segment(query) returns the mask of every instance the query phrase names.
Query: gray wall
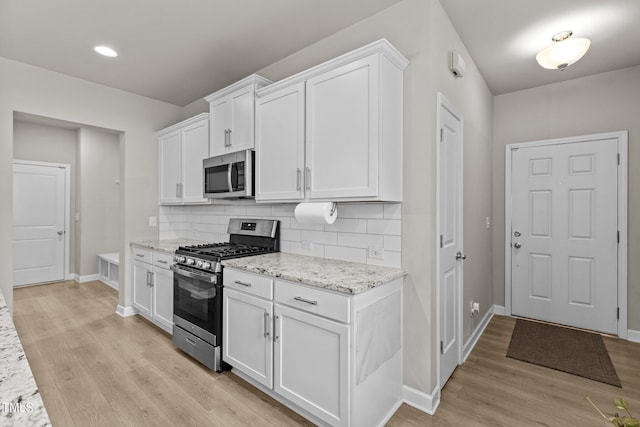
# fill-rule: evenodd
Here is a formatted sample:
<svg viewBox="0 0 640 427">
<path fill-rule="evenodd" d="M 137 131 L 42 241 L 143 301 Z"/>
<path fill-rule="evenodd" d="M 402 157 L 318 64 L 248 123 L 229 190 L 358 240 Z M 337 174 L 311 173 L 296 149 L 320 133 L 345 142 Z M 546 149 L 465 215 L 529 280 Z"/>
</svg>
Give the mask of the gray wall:
<svg viewBox="0 0 640 427">
<path fill-rule="evenodd" d="M 119 251 L 121 255 L 119 304 L 126 306 L 131 304 L 130 256 L 129 241 L 157 239 L 158 228 L 148 226 L 148 216 L 157 215 L 158 206 L 157 165 L 158 161 L 156 131 L 179 121 L 182 116 L 182 108 L 119 90 L 6 59 L 0 57 L 0 143 L 0 200 L 8 201 L 0 205 L 0 286 L 10 311 L 13 307 L 12 270 L 13 261 L 12 246 L 12 201 L 13 117 L 15 111 L 123 132 L 120 138 L 120 158 L 121 200 L 119 216 L 120 230 Z"/>
<path fill-rule="evenodd" d="M 120 252 L 120 221 L 119 217 L 120 207 L 120 168 L 119 135 L 89 128 L 81 128 L 78 132 L 78 160 L 79 166 L 77 170 L 80 193 L 78 197 L 78 203 L 79 222 L 77 226 L 78 247 L 77 274 L 81 276 L 98 274 L 97 255 L 101 253 Z"/>
<path fill-rule="evenodd" d="M 640 310 L 634 309 L 640 305 L 640 264 L 634 261 L 640 257 L 640 167 L 640 149 L 637 144 L 640 133 L 640 66 L 628 68 L 502 95 L 494 97 L 494 173 L 493 180 L 495 225 L 494 230 L 494 301 L 498 304 L 504 304 L 504 147 L 510 143 L 522 142 L 623 130 L 629 130 L 628 187 L 628 257 L 629 261 L 628 274 L 629 329 L 640 330 Z"/>
</svg>

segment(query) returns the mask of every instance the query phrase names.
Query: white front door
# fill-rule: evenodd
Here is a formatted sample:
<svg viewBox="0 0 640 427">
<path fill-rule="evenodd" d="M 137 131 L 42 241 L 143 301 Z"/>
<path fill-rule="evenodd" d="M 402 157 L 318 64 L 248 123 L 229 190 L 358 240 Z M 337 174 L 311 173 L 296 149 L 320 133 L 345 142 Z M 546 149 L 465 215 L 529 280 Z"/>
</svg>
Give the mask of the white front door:
<svg viewBox="0 0 640 427">
<path fill-rule="evenodd" d="M 49 165 L 14 162 L 13 169 L 13 267 L 14 286 L 36 283 L 64 280 L 65 252 L 65 228 L 66 172 L 64 168 L 57 165 Z"/>
<path fill-rule="evenodd" d="M 460 302 L 462 295 L 462 215 L 463 209 L 462 200 L 462 157 L 463 153 L 462 118 L 452 108 L 445 98 L 439 94 L 438 109 L 439 143 L 438 150 L 438 216 L 439 238 L 438 272 L 439 314 L 439 330 L 440 342 L 439 383 L 442 388 L 460 362 L 461 346 Z"/>
<path fill-rule="evenodd" d="M 609 333 L 617 334 L 618 280 L 618 146 L 616 138 L 527 147 L 520 144 L 511 150 L 511 231 L 506 237 L 511 243 L 511 284 L 512 314 Z"/>
</svg>

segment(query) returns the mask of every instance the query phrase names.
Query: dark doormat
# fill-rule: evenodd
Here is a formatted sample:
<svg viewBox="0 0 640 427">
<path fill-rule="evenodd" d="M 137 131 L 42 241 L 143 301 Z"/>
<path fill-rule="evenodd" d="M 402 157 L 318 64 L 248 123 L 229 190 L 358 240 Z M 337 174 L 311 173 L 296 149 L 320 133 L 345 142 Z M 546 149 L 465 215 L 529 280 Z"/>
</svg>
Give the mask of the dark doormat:
<svg viewBox="0 0 640 427">
<path fill-rule="evenodd" d="M 576 375 L 615 386 L 622 387 L 601 336 L 597 334 L 536 322 L 517 319 L 508 350 L 506 356 L 512 358 Z"/>
</svg>

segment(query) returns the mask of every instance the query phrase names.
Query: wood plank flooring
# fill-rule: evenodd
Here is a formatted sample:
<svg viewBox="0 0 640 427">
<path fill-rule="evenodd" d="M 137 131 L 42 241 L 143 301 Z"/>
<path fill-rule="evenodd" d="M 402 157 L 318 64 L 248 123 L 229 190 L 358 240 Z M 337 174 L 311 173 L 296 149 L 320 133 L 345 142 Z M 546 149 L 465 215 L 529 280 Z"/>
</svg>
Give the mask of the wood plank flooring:
<svg viewBox="0 0 640 427">
<path fill-rule="evenodd" d="M 82 283 L 63 282 L 53 284 L 14 289 L 14 321 L 53 425 L 58 426 L 285 426 L 310 425 L 303 418 L 229 372 L 218 374 L 208 370 L 173 347 L 169 335 L 137 316 L 122 319 L 116 314 L 117 296 L 115 291 L 100 282 Z M 518 361 L 505 357 L 515 319 L 497 316 L 492 320 L 465 364 L 456 370 L 444 389 L 436 416 L 430 416 L 404 404 L 389 422 L 389 426 L 591 426 L 607 425 L 583 398 L 588 395 L 606 412 L 613 412 L 612 398 L 622 395 L 630 402 L 632 414 L 640 415 L 640 345 L 607 337 L 605 342 L 624 389 Z"/>
</svg>

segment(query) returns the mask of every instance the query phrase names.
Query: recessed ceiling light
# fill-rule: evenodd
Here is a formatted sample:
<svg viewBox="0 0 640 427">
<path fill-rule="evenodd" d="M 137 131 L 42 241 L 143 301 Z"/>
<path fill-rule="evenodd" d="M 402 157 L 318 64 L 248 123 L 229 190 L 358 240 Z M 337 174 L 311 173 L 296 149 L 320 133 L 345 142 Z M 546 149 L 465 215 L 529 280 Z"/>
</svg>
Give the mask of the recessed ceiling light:
<svg viewBox="0 0 640 427">
<path fill-rule="evenodd" d="M 94 47 L 94 51 L 100 54 L 101 55 L 108 57 L 116 57 L 119 55 L 116 51 L 109 47 L 103 45 L 99 45 Z"/>
</svg>

